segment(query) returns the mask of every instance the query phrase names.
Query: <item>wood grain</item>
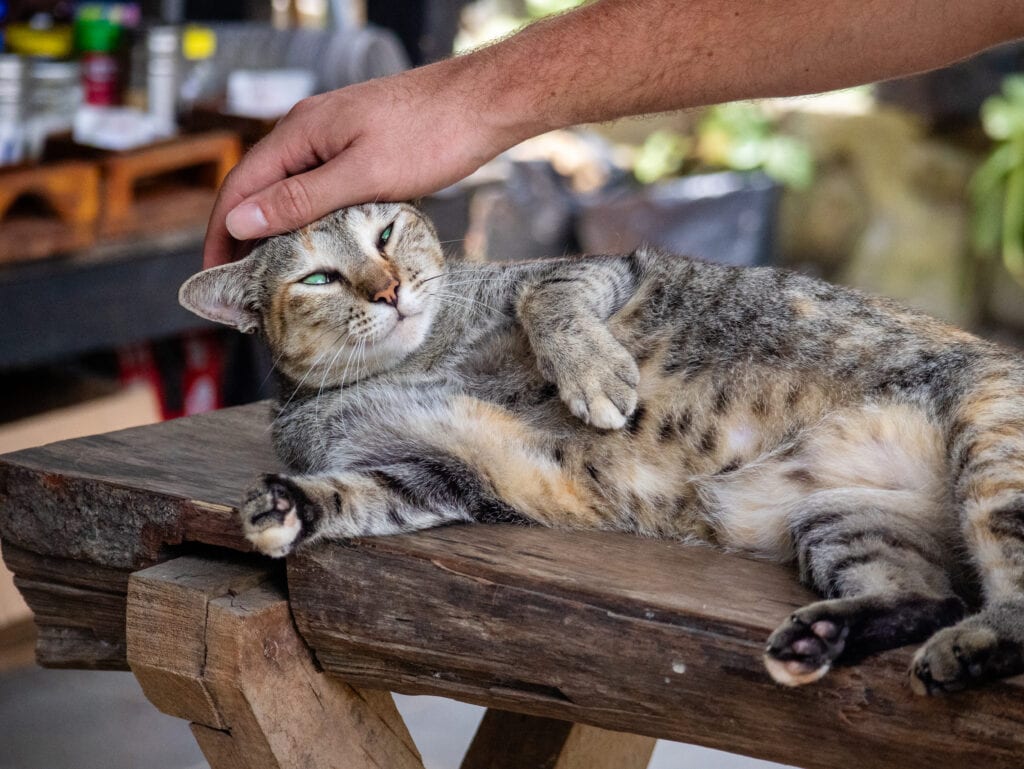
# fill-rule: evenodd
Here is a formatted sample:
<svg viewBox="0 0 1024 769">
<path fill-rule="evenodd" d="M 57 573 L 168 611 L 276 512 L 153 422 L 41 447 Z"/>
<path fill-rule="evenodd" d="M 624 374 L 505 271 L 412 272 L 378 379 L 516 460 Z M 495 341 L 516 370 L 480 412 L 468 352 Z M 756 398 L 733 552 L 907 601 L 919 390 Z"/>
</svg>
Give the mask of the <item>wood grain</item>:
<svg viewBox="0 0 1024 769">
<path fill-rule="evenodd" d="M 764 642 L 773 627 L 812 596 L 797 585 L 789 569 L 693 547 L 602 533 L 572 533 L 531 527 L 449 527 L 422 535 L 361 540 L 314 549 L 289 563 L 289 590 L 297 624 L 325 669 L 355 684 L 452 697 L 487 706 L 693 743 L 808 768 L 962 766 L 975 761 L 990 767 L 1019 767 L 1024 753 L 1024 688 L 1015 682 L 945 699 L 917 699 L 905 684 L 909 649 L 888 654 L 859 667 L 836 670 L 815 686 L 793 690 L 774 685 L 760 663 Z"/>
<path fill-rule="evenodd" d="M 127 669 L 125 650 L 125 603 L 129 573 L 166 560 L 195 542 L 243 551 L 250 549 L 237 528 L 234 506 L 256 474 L 278 467 L 267 438 L 267 404 L 256 404 L 200 416 L 48 445 L 0 456 L 0 531 L 4 557 L 24 598 L 35 613 L 39 630 L 36 655 L 41 664 L 52 667 Z"/>
<path fill-rule="evenodd" d="M 262 403 L 159 424 L 47 445 L 0 456 L 0 536 L 6 542 L 37 553 L 115 568 L 136 570 L 167 559 L 167 548 L 191 541 L 239 550 L 249 549 L 237 526 L 234 507 L 256 475 L 279 467 L 269 444 L 267 429 L 268 404 Z"/>
<path fill-rule="evenodd" d="M 147 695 L 163 712 L 190 720 L 203 727 L 194 731 L 213 769 L 242 766 L 254 769 L 329 769 L 341 763 L 354 769 L 423 769 L 420 757 L 388 694 L 363 693 L 318 671 L 306 646 L 295 631 L 284 592 L 272 584 L 267 568 L 245 562 L 185 556 L 132 575 L 129 592 L 129 660 Z"/>
<path fill-rule="evenodd" d="M 235 558 L 214 560 L 195 557 L 183 557 L 137 572 L 129 578 L 126 618 L 126 634 L 129 665 L 149 700 L 165 713 L 222 730 L 229 728 L 218 711 L 205 678 L 207 663 L 207 624 L 211 600 L 224 594 L 240 592 L 270 580 L 273 574 L 269 564 Z"/>
<path fill-rule="evenodd" d="M 15 575 L 15 583 L 33 612 L 37 628 L 36 657 L 40 664 L 54 668 L 127 669 L 125 654 L 125 601 L 129 570 L 101 566 L 68 559 L 42 555 L 20 548 L 5 540 L 2 553 L 8 567 Z"/>
</svg>

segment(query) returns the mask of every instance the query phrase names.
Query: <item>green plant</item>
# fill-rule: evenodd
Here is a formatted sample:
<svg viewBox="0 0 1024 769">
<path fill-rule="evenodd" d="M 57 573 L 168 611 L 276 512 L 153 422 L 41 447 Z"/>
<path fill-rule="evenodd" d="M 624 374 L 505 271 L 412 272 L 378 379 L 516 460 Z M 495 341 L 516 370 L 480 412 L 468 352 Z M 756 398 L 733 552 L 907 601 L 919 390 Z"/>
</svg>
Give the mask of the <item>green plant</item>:
<svg viewBox="0 0 1024 769">
<path fill-rule="evenodd" d="M 693 142 L 690 138 L 680 132 L 662 129 L 650 133 L 638 149 L 633 164 L 633 173 L 637 180 L 645 184 L 651 183 L 663 178 L 676 175 L 681 171 L 692 150 Z"/>
<path fill-rule="evenodd" d="M 708 110 L 698 126 L 696 152 L 700 161 L 709 166 L 730 168 L 736 170 L 761 170 L 785 185 L 800 189 L 808 187 L 813 179 L 814 167 L 812 156 L 807 146 L 798 138 L 779 133 L 776 125 L 758 104 L 750 102 L 734 102 L 715 106 Z"/>
<path fill-rule="evenodd" d="M 972 223 L 972 241 L 976 253 L 982 256 L 1000 256 L 1005 267 L 1018 283 L 1024 286 L 1024 74 L 1007 76 L 1002 85 L 1002 93 L 991 97 L 983 103 L 980 114 L 982 125 L 986 133 L 995 143 L 993 150 L 976 172 L 969 185 L 974 212 Z"/>
<path fill-rule="evenodd" d="M 806 188 L 813 179 L 814 165 L 809 148 L 799 138 L 779 133 L 776 125 L 759 105 L 749 102 L 734 102 L 713 107 L 707 110 L 692 137 L 676 131 L 660 130 L 651 133 L 637 150 L 634 161 L 634 174 L 640 182 L 649 183 L 666 177 L 699 170 L 726 169 L 742 171 L 760 170 L 783 184 L 796 188 Z"/>
</svg>

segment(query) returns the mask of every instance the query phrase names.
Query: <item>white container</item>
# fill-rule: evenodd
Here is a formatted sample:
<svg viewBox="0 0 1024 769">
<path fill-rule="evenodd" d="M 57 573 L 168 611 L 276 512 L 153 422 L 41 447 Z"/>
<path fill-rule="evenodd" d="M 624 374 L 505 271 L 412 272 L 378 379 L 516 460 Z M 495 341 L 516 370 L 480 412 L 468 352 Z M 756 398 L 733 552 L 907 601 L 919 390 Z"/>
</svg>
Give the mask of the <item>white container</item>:
<svg viewBox="0 0 1024 769">
<path fill-rule="evenodd" d="M 282 116 L 300 100 L 314 94 L 316 78 L 312 71 L 304 69 L 274 69 L 270 70 L 236 70 L 230 74 L 227 84 L 227 111 L 235 115 L 266 119 Z"/>
</svg>

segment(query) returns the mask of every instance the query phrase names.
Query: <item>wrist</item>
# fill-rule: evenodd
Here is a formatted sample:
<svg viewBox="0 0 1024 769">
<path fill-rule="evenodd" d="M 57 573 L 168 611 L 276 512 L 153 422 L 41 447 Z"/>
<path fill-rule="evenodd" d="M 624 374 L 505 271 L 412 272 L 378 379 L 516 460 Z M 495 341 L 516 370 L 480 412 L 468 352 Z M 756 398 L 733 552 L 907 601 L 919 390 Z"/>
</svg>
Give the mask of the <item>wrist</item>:
<svg viewBox="0 0 1024 769">
<path fill-rule="evenodd" d="M 542 108 L 543 101 L 533 78 L 535 71 L 519 54 L 515 40 L 504 40 L 496 44 L 457 56 L 435 65 L 440 82 L 467 129 L 492 157 L 527 139 L 557 127 Z"/>
</svg>

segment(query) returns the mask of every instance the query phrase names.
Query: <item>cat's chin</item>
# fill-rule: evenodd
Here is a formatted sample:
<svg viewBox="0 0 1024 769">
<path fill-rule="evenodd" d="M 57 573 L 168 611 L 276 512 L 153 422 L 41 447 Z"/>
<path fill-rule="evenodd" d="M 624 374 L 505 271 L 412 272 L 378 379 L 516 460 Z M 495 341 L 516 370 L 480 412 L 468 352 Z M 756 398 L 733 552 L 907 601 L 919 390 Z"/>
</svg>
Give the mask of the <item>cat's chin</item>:
<svg viewBox="0 0 1024 769">
<path fill-rule="evenodd" d="M 408 315 L 396 320 L 390 330 L 371 344 L 366 354 L 372 355 L 376 358 L 381 369 L 389 368 L 398 364 L 421 346 L 425 340 L 430 327 L 430 314 L 426 312 L 421 312 L 414 315 Z"/>
</svg>

